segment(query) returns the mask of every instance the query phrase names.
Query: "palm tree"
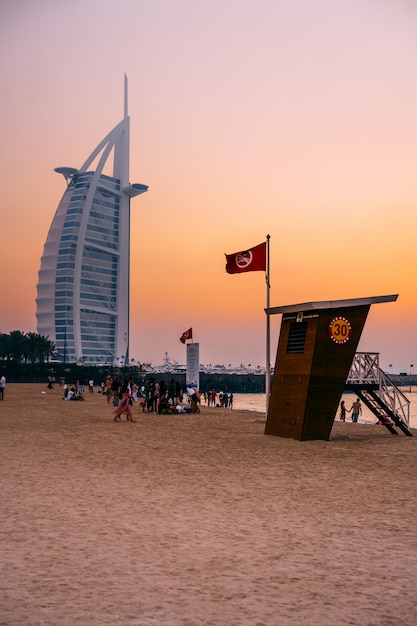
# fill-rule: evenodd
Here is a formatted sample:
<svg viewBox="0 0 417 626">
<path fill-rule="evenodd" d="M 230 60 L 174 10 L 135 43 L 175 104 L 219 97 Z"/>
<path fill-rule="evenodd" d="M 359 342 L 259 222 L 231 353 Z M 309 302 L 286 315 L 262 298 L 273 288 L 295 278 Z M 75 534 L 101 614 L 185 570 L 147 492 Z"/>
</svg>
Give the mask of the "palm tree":
<svg viewBox="0 0 417 626">
<path fill-rule="evenodd" d="M 39 339 L 40 335 L 34 332 L 28 332 L 26 336 L 27 340 L 28 360 L 33 363 L 37 361 L 39 357 Z"/>
<path fill-rule="evenodd" d="M 49 336 L 39 335 L 39 341 L 42 348 L 42 362 L 44 362 L 45 358 L 48 363 L 51 358 L 57 357 L 57 351 L 55 343 L 53 341 L 49 340 Z"/>
<path fill-rule="evenodd" d="M 0 359 L 14 360 L 18 363 L 25 362 L 38 362 L 42 363 L 57 356 L 57 351 L 55 343 L 45 336 L 32 332 L 26 334 L 16 330 L 8 334 L 0 333 Z"/>
<path fill-rule="evenodd" d="M 10 347 L 9 358 L 19 363 L 21 362 L 26 350 L 26 337 L 20 330 L 16 330 L 9 333 L 10 343 Z"/>
<path fill-rule="evenodd" d="M 4 333 L 0 333 L 0 359 L 5 359 L 9 358 L 10 352 L 10 337 L 9 335 Z"/>
</svg>

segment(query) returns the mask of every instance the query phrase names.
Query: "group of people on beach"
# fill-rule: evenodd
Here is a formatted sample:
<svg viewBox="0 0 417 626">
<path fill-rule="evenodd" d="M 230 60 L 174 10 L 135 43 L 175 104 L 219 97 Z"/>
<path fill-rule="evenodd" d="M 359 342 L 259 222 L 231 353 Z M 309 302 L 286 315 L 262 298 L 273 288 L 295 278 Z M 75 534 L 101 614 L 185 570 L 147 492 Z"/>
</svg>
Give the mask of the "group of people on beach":
<svg viewBox="0 0 417 626">
<path fill-rule="evenodd" d="M 77 379 L 73 385 L 68 385 L 64 379 L 60 379 L 60 384 L 63 388 L 64 394 L 63 400 L 84 400 L 84 392 L 85 384 L 84 379 Z M 88 382 L 88 389 L 90 393 L 94 393 L 94 380 L 91 378 Z M 55 379 L 50 378 L 49 376 L 47 388 L 50 389 L 54 389 Z"/>
<path fill-rule="evenodd" d="M 138 402 L 143 412 L 147 411 L 156 414 L 167 414 L 188 412 L 183 403 L 183 398 L 186 394 L 190 407 L 189 411 L 193 413 L 199 412 L 200 394 L 195 388 L 182 388 L 180 384 L 171 379 L 168 386 L 164 380 L 158 381 L 153 377 L 148 380 L 140 388 L 131 377 L 122 383 L 117 375 L 113 376 L 108 375 L 104 384 L 103 393 L 107 398 L 107 403 L 114 403 L 114 421 L 120 421 L 122 415 L 126 415 L 128 421 L 134 422 L 132 408 L 134 403 Z"/>
<path fill-rule="evenodd" d="M 200 413 L 202 394 L 193 386 L 182 387 L 180 383 L 171 378 L 168 384 L 163 380 L 158 381 L 153 377 L 146 380 L 140 388 L 131 377 L 123 382 L 116 376 L 108 375 L 101 386 L 101 391 L 106 398 L 108 404 L 112 403 L 114 407 L 114 421 L 119 421 L 124 414 L 128 421 L 135 421 L 133 417 L 132 408 L 137 401 L 141 407 L 143 412 L 151 412 L 155 414 Z M 208 406 L 216 406 L 227 408 L 233 408 L 233 395 L 225 392 L 211 390 L 203 394 L 204 400 Z"/>
<path fill-rule="evenodd" d="M 213 389 L 204 393 L 204 399 L 207 405 L 207 406 L 227 408 L 233 409 L 233 393 L 228 394 L 228 393 L 221 390 L 217 392 Z"/>
<path fill-rule="evenodd" d="M 340 420 L 346 422 L 346 413 L 351 411 L 352 415 L 352 422 L 358 422 L 359 415 L 362 415 L 362 406 L 358 397 L 353 403 L 350 409 L 347 409 L 345 405 L 345 401 L 341 400 L 340 411 Z"/>
<path fill-rule="evenodd" d="M 150 378 L 139 388 L 132 377 L 123 382 L 119 379 L 117 375 L 113 376 L 107 375 L 103 389 L 103 393 L 107 398 L 107 403 L 112 403 L 117 408 L 122 400 L 124 394 L 128 393 L 130 400 L 130 407 L 135 402 L 139 402 L 143 411 L 158 413 L 162 413 L 182 402 L 183 390 L 172 378 L 168 386 L 165 381 L 157 382 L 155 378 Z"/>
<path fill-rule="evenodd" d="M 144 412 L 147 411 L 155 414 L 200 413 L 200 407 L 203 400 L 208 407 L 233 408 L 233 393 L 229 394 L 221 390 L 218 391 L 211 389 L 201 395 L 197 388 L 193 386 L 182 387 L 180 383 L 171 378 L 168 384 L 163 380 L 158 381 L 153 377 L 146 379 L 140 388 L 132 377 L 122 381 L 117 374 L 113 376 L 109 374 L 103 382 L 101 382 L 99 392 L 106 398 L 107 404 L 113 404 L 113 421 L 120 421 L 125 414 L 127 421 L 135 422 L 132 406 L 137 402 Z M 74 384 L 67 384 L 63 378 L 58 381 L 64 392 L 63 400 L 84 400 L 84 389 L 87 383 L 82 379 L 77 379 Z M 92 379 L 87 382 L 89 392 L 94 393 L 94 380 Z M 48 377 L 48 389 L 54 389 L 55 380 Z"/>
</svg>

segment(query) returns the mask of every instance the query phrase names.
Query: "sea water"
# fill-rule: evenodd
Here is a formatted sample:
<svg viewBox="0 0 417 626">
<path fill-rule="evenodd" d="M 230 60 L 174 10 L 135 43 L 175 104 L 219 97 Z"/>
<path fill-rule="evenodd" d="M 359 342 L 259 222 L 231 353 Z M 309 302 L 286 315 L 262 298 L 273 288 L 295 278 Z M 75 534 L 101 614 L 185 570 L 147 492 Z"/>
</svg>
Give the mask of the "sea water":
<svg viewBox="0 0 417 626">
<path fill-rule="evenodd" d="M 264 393 L 235 393 L 233 396 L 233 408 L 257 411 L 265 413 L 266 405 L 266 398 Z M 417 428 L 417 387 L 400 387 L 402 392 L 410 402 L 410 428 Z M 364 423 L 376 423 L 377 419 L 375 415 L 361 402 L 362 406 L 362 414 L 359 418 L 359 422 Z M 355 394 L 351 392 L 343 394 L 341 400 L 345 401 L 346 408 L 349 410 L 356 398 Z M 351 421 L 351 413 L 347 412 L 346 417 L 347 422 Z M 334 419 L 339 420 L 339 408 Z"/>
</svg>

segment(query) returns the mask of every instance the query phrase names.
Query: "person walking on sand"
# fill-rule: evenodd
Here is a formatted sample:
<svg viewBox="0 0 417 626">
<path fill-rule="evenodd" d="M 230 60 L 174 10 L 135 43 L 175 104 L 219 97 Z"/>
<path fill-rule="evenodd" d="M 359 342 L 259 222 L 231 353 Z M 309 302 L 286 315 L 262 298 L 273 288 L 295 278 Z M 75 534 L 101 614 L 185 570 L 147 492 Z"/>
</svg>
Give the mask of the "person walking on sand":
<svg viewBox="0 0 417 626">
<path fill-rule="evenodd" d="M 117 375 L 116 374 L 113 379 L 112 384 L 113 406 L 117 407 L 122 396 L 121 389 L 121 383 L 118 379 Z"/>
<path fill-rule="evenodd" d="M 0 400 L 4 400 L 4 392 L 6 384 L 6 378 L 3 374 L 0 378 Z"/>
<path fill-rule="evenodd" d="M 107 375 L 105 383 L 104 382 L 105 388 L 104 386 L 105 391 L 104 392 L 107 397 L 107 403 L 109 404 L 111 400 L 112 394 L 112 386 L 113 380 L 111 376 Z"/>
<path fill-rule="evenodd" d="M 360 403 L 360 399 L 358 397 L 355 402 L 354 401 L 350 410 L 352 413 L 352 422 L 353 422 L 357 423 L 358 421 L 359 415 L 362 415 L 362 407 Z"/>
<path fill-rule="evenodd" d="M 130 392 L 127 386 L 124 386 L 121 399 L 120 400 L 117 407 L 114 409 L 113 413 L 116 416 L 112 419 L 115 421 L 121 420 L 121 415 L 125 414 L 127 418 L 127 421 L 136 422 L 132 416 L 132 407 L 130 403 Z"/>
<path fill-rule="evenodd" d="M 349 411 L 350 413 L 350 410 L 346 409 L 345 403 L 342 399 L 340 406 L 340 420 L 344 422 L 346 421 L 346 411 Z"/>
</svg>

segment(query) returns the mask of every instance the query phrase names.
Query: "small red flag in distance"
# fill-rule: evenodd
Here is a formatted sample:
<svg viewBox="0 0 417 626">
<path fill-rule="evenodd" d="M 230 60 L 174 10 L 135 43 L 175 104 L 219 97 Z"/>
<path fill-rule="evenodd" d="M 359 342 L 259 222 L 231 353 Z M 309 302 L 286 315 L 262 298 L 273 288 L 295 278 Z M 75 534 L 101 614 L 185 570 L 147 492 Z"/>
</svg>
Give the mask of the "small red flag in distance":
<svg viewBox="0 0 417 626">
<path fill-rule="evenodd" d="M 189 329 L 183 333 L 184 334 L 180 337 L 180 341 L 184 344 L 186 340 L 191 339 L 192 339 L 192 328 Z"/>
</svg>

